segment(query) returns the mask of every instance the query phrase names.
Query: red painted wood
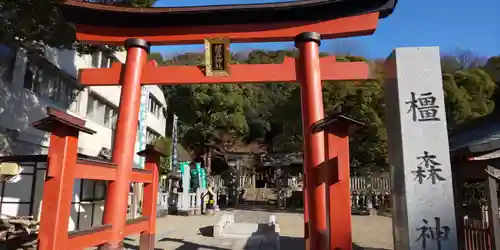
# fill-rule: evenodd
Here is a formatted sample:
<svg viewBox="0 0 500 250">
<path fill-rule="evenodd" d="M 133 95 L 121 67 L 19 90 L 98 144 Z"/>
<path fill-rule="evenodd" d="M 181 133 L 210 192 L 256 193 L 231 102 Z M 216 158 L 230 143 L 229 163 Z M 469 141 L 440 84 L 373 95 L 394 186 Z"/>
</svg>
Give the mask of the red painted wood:
<svg viewBox="0 0 500 250">
<path fill-rule="evenodd" d="M 132 174 L 133 158 L 135 153 L 134 148 L 138 124 L 137 119 L 139 111 L 141 92 L 140 81 L 143 69 L 147 62 L 147 52 L 144 48 L 136 47 L 132 47 L 128 49 L 126 62 L 121 81 L 122 88 L 120 100 L 120 106 L 115 136 L 114 146 L 112 154 L 112 161 L 117 164 L 116 180 L 109 183 L 104 212 L 104 223 L 112 225 L 112 232 L 110 240 L 108 244 L 108 248 L 113 249 L 121 249 L 120 245 L 125 235 L 124 234 L 126 223 L 128 196 L 130 185 L 130 179 Z"/>
<path fill-rule="evenodd" d="M 306 179 L 305 192 L 306 196 L 309 231 L 309 237 L 308 250 L 319 250 L 326 249 L 326 232 L 327 228 L 326 211 L 326 194 L 325 183 L 317 183 L 319 178 L 318 174 L 320 165 L 325 161 L 324 140 L 324 132 L 312 133 L 311 126 L 324 118 L 322 88 L 320 68 L 319 49 L 318 43 L 312 41 L 308 41 L 298 44 L 300 58 L 297 65 L 298 77 L 300 77 L 301 89 L 302 118 L 304 143 L 304 172 Z"/>
<path fill-rule="evenodd" d="M 158 169 L 161 155 L 151 150 L 145 153 L 146 161 L 145 165 L 145 169 L 152 172 L 152 182 L 144 185 L 144 193 L 142 213 L 143 216 L 148 217 L 148 226 L 147 231 L 143 232 L 144 235 L 141 237 L 140 244 L 141 249 L 153 249 L 155 244 L 151 245 L 152 241 L 154 244 L 154 237 L 156 230 L 156 220 L 157 204 L 158 190 L 159 178 Z"/>
<path fill-rule="evenodd" d="M 471 219 L 467 219 L 464 223 L 464 237 L 463 242 L 466 250 L 493 250 L 491 242 L 491 235 L 489 229 L 488 223 L 482 221 Z"/>
<path fill-rule="evenodd" d="M 74 178 L 80 179 L 99 180 L 115 180 L 116 176 L 116 166 L 111 166 L 108 164 L 99 164 L 88 161 L 77 160 L 76 168 L 79 170 L 75 172 Z"/>
<path fill-rule="evenodd" d="M 94 44 L 122 46 L 125 40 L 129 38 L 139 38 L 147 41 L 154 45 L 202 44 L 204 39 L 208 38 L 225 37 L 229 38 L 233 43 L 244 42 L 268 42 L 293 41 L 295 36 L 300 33 L 314 31 L 320 33 L 323 39 L 328 39 L 368 35 L 372 34 L 376 29 L 379 16 L 379 12 L 318 22 L 285 22 L 264 24 L 240 24 L 209 26 L 175 27 L 155 28 L 140 28 L 140 29 L 108 27 L 84 25 L 76 25 L 77 39 L 85 43 Z"/>
<path fill-rule="evenodd" d="M 150 172 L 141 171 L 141 169 L 133 169 L 130 181 L 132 182 L 139 183 L 152 183 L 154 175 Z"/>
<path fill-rule="evenodd" d="M 132 235 L 133 234 L 138 234 L 147 231 L 149 226 L 149 218 L 145 217 L 139 219 L 127 221 L 126 226 L 124 230 L 124 236 Z"/>
<path fill-rule="evenodd" d="M 63 249 L 83 249 L 87 248 L 101 245 L 107 242 L 111 235 L 111 226 L 106 226 L 103 228 L 97 228 L 88 233 L 79 234 L 75 235 L 70 235 L 65 248 Z"/>
<path fill-rule="evenodd" d="M 330 245 L 328 250 L 338 250 L 336 249 L 348 250 L 352 250 L 352 237 L 351 214 L 350 183 L 349 141 L 349 137 L 340 135 L 328 134 L 326 135 L 326 142 L 327 160 L 331 159 L 336 162 L 336 166 L 328 166 L 329 176 L 327 185 L 329 190 L 327 200 L 329 203 L 329 217 Z"/>
<path fill-rule="evenodd" d="M 194 66 L 170 66 L 156 67 L 152 62 L 145 66 L 144 73 L 141 78 L 141 84 L 148 85 L 174 85 L 208 83 L 244 83 L 287 82 L 298 82 L 295 65 L 295 59 L 291 58 L 286 58 L 282 64 L 239 64 L 230 66 L 231 76 L 227 77 L 209 77 L 205 76 L 201 68 Z M 335 57 L 331 56 L 321 58 L 321 80 L 365 80 L 370 78 L 370 66 L 365 62 L 336 62 Z M 122 64 L 116 62 L 111 68 L 89 69 L 82 69 L 80 72 L 80 83 L 86 86 L 95 86 L 118 85 Z"/>
<path fill-rule="evenodd" d="M 60 110 L 59 110 L 52 108 L 47 108 L 47 112 L 46 112 L 49 117 L 55 117 L 72 125 L 73 126 L 75 125 L 80 127 L 84 127 L 86 123 L 86 121 L 82 119 L 72 116 Z"/>
<path fill-rule="evenodd" d="M 50 137 L 50 143 L 48 155 L 48 168 L 53 170 L 53 177 L 49 177 L 44 184 L 44 189 L 42 197 L 42 205 L 39 237 L 39 250 L 65 250 L 66 243 L 68 239 L 68 227 L 70 215 L 74 176 L 76 163 L 78 144 L 78 130 L 65 124 L 59 123 L 55 128 Z"/>
</svg>

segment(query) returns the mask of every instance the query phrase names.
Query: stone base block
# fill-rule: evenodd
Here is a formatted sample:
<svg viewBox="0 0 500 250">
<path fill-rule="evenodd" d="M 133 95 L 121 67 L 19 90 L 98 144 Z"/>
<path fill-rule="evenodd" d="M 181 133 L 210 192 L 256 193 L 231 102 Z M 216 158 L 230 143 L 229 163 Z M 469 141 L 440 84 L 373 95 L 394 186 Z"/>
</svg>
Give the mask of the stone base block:
<svg viewBox="0 0 500 250">
<path fill-rule="evenodd" d="M 280 229 L 279 224 L 276 223 L 276 217 L 273 215 L 270 216 L 268 223 L 234 223 L 234 215 L 223 215 L 217 224 L 214 225 L 214 237 L 223 238 L 241 239 L 246 242 L 246 246 L 244 249 L 252 250 L 254 245 L 258 250 L 258 246 L 266 246 L 266 249 L 280 249 L 279 238 Z"/>
<path fill-rule="evenodd" d="M 224 228 L 229 225 L 234 223 L 234 214 L 223 214 L 217 223 L 213 225 L 213 237 L 218 238 L 222 237 Z"/>
</svg>

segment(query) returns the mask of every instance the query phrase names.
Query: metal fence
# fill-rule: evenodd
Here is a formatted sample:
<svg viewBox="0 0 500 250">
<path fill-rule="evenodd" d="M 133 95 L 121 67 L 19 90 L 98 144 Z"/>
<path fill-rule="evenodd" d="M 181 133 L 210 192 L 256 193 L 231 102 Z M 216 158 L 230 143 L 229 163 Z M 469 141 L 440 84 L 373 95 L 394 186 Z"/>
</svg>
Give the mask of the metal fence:
<svg viewBox="0 0 500 250">
<path fill-rule="evenodd" d="M 390 178 L 384 177 L 376 177 L 372 178 L 364 177 L 351 177 L 350 181 L 351 191 L 354 191 L 363 192 L 371 189 L 372 191 L 379 192 L 390 192 Z"/>
<path fill-rule="evenodd" d="M 488 223 L 487 222 L 473 219 L 464 219 L 464 227 L 465 249 L 468 250 L 492 250 L 490 244 L 491 240 L 491 236 Z"/>
</svg>

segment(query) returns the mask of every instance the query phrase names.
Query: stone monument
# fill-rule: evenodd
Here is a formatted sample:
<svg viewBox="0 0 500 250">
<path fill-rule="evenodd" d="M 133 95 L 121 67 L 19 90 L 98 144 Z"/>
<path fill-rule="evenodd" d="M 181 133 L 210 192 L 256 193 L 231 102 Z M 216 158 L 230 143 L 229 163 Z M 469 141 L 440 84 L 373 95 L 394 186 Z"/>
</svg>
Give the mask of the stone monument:
<svg viewBox="0 0 500 250">
<path fill-rule="evenodd" d="M 415 48 L 397 48 L 387 60 L 385 72 L 386 118 L 389 143 L 389 161 L 391 169 L 394 236 L 395 249 L 416 250 L 445 250 L 458 249 L 452 181 L 444 98 L 439 49 L 438 47 L 417 47 Z"/>
</svg>

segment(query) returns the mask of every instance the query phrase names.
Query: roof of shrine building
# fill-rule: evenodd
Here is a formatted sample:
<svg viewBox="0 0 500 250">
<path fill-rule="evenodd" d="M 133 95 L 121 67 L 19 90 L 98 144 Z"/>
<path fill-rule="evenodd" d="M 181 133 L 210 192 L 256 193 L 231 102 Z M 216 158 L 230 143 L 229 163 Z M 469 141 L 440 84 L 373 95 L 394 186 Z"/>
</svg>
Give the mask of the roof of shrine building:
<svg viewBox="0 0 500 250">
<path fill-rule="evenodd" d="M 450 151 L 451 155 L 461 155 L 474 156 L 483 155 L 483 157 L 494 158 L 500 158 L 500 107 L 493 109 L 491 114 L 469 121 L 464 124 L 459 126 L 450 133 L 449 138 Z M 500 93 L 496 92 L 494 99 L 496 104 L 500 105 Z"/>
<path fill-rule="evenodd" d="M 380 18 L 384 18 L 390 15 L 397 4 L 397 0 L 300 0 L 284 2 L 253 4 L 238 4 L 211 6 L 144 8 L 135 8 L 84 2 L 79 0 L 60 1 L 60 7 L 66 20 L 71 23 L 101 26 L 126 27 L 145 27 L 149 28 L 171 26 L 214 25 L 241 24 L 250 24 L 280 22 L 309 21 L 322 21 L 376 12 L 380 12 Z"/>
</svg>

